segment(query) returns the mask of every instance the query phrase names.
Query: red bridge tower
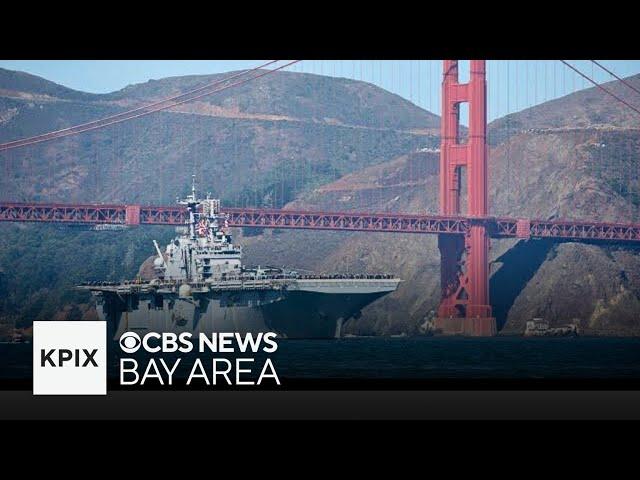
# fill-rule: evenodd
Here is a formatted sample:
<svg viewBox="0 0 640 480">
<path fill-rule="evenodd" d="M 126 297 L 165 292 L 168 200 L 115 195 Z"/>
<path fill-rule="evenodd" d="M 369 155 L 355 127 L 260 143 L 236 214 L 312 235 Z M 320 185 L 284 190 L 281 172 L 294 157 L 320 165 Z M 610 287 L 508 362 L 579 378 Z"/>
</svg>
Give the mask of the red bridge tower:
<svg viewBox="0 0 640 480">
<path fill-rule="evenodd" d="M 441 136 L 440 171 L 440 214 L 445 215 L 465 215 L 471 218 L 471 227 L 466 235 L 438 235 L 438 245 L 441 256 L 441 280 L 442 296 L 435 327 L 446 334 L 458 334 L 478 336 L 488 336 L 496 334 L 496 323 L 489 300 L 489 266 L 488 261 L 489 239 L 483 219 L 488 212 L 487 150 L 486 137 L 486 72 L 484 60 L 470 60 L 470 81 L 465 84 L 459 83 L 457 60 L 445 60 L 443 66 Z M 460 104 L 468 101 L 469 111 L 468 141 L 462 143 L 459 130 Z M 462 168 L 466 169 L 466 180 L 467 212 L 461 212 Z"/>
</svg>

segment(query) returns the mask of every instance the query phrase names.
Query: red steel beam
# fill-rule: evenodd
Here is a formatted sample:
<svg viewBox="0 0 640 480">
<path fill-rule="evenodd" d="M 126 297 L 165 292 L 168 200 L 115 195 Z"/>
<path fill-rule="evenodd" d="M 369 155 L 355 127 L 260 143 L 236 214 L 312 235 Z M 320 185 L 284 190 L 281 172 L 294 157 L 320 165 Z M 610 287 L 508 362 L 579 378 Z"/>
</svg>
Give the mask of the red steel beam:
<svg viewBox="0 0 640 480">
<path fill-rule="evenodd" d="M 225 212 L 229 214 L 229 224 L 233 227 L 249 227 L 351 231 L 438 234 L 467 234 L 472 225 L 485 224 L 490 236 L 497 238 L 547 238 L 577 240 L 600 240 L 605 241 L 640 242 L 640 224 L 632 224 L 558 220 L 532 220 L 507 218 L 430 215 L 415 215 L 388 213 L 325 212 L 234 208 L 225 208 Z M 0 222 L 47 222 L 52 223 L 146 225 L 183 225 L 186 218 L 186 210 L 181 207 L 148 206 L 103 204 L 56 204 L 0 202 Z M 131 216 L 139 210 L 139 223 Z"/>
<path fill-rule="evenodd" d="M 282 228 L 376 232 L 427 233 L 438 233 L 463 234 L 470 228 L 467 218 L 429 215 L 408 215 L 388 213 L 319 212 L 251 209 L 230 209 L 223 210 L 230 215 L 229 222 L 230 226 L 247 227 Z"/>
<path fill-rule="evenodd" d="M 122 205 L 96 205 L 92 204 L 84 205 L 23 203 L 0 203 L 0 221 L 25 222 L 54 222 L 88 224 L 124 224 L 126 220 L 126 207 Z"/>
<path fill-rule="evenodd" d="M 640 243 L 640 224 L 632 224 L 580 221 L 558 220 L 526 220 L 528 224 L 528 237 L 535 238 L 547 238 L 577 240 L 630 241 Z M 499 218 L 494 220 L 494 229 L 492 237 L 515 237 L 526 238 L 526 233 L 521 233 L 524 220 L 520 219 L 504 219 Z"/>
</svg>

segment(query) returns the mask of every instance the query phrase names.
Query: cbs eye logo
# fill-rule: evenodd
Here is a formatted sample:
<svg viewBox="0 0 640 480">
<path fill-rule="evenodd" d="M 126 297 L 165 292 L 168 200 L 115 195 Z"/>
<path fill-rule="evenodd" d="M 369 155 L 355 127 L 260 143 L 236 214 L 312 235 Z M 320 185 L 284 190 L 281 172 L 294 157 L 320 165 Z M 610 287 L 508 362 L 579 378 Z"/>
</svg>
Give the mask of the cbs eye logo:
<svg viewBox="0 0 640 480">
<path fill-rule="evenodd" d="M 126 353 L 135 353 L 140 347 L 142 343 L 141 339 L 136 333 L 132 332 L 126 332 L 120 337 L 119 341 L 121 349 Z"/>
</svg>

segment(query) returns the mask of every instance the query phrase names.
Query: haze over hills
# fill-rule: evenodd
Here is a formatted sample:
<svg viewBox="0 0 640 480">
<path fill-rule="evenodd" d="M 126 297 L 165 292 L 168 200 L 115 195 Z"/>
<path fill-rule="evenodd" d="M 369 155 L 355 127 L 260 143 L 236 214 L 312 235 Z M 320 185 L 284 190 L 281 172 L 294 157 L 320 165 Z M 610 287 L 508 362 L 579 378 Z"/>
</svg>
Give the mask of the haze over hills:
<svg viewBox="0 0 640 480">
<path fill-rule="evenodd" d="M 204 188 L 223 195 L 224 203 L 299 208 L 410 212 L 437 211 L 438 117 L 385 90 L 362 82 L 281 71 L 235 90 L 124 126 L 0 155 L 11 167 L 11 176 L 2 182 L 2 198 L 38 200 L 168 203 L 184 192 L 194 171 L 200 174 Z M 498 119 L 490 125 L 491 214 L 540 218 L 583 218 L 640 222 L 640 183 L 638 179 L 640 140 L 636 118 L 592 88 Z M 584 331 L 599 334 L 640 334 L 640 257 L 635 250 L 583 244 L 503 240 L 492 241 L 492 297 L 503 332 L 521 332 L 525 321 L 537 315 L 559 325 L 577 319 Z M 348 333 L 374 334 L 417 333 L 436 307 L 439 295 L 439 257 L 434 236 L 296 231 L 245 232 L 247 262 L 324 271 L 393 272 L 405 279 L 398 291 L 374 303 L 344 327 Z M 85 298 L 68 288 L 79 281 L 132 278 L 152 250 L 151 237 L 165 243 L 174 233 L 162 228 L 100 234 L 50 226 L 0 225 L 0 260 L 5 284 L 14 286 L 3 293 L 3 310 L 23 322 L 54 315 L 64 316 L 92 315 Z M 0 142 L 94 119 L 193 88 L 221 76 L 178 77 L 148 82 L 105 95 L 83 94 L 26 74 L 0 70 Z M 619 94 L 631 96 L 615 85 L 607 85 Z M 628 79 L 640 87 L 640 75 Z"/>
</svg>

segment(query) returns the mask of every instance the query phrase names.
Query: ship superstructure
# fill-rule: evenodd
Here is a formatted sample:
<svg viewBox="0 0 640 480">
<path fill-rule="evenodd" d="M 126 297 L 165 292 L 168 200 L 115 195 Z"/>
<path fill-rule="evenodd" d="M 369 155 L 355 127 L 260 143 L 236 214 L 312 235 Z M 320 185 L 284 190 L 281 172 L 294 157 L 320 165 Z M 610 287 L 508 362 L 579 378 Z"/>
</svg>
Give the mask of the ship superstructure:
<svg viewBox="0 0 640 480">
<path fill-rule="evenodd" d="M 354 316 L 359 315 L 362 308 L 382 296 L 395 290 L 401 280 L 389 274 L 347 275 L 336 274 L 322 275 L 303 275 L 280 268 L 245 267 L 242 263 L 242 247 L 233 243 L 227 216 L 221 210 L 220 200 L 207 196 L 203 200 L 197 197 L 194 179 L 190 195 L 177 202 L 186 208 L 188 215 L 184 225 L 177 228 L 178 235 L 162 250 L 154 239 L 157 256 L 153 261 L 155 278 L 143 281 L 139 280 L 118 283 L 101 282 L 79 285 L 79 289 L 92 291 L 99 316 L 108 322 L 113 335 L 117 336 L 126 330 L 144 330 L 165 331 L 188 330 L 209 332 L 218 331 L 236 331 L 243 332 L 274 331 L 283 337 L 311 338 L 340 336 L 343 323 Z"/>
<path fill-rule="evenodd" d="M 211 199 L 209 194 L 203 201 L 196 197 L 195 179 L 191 194 L 182 200 L 178 200 L 178 204 L 184 205 L 188 212 L 187 226 L 179 227 L 182 234 L 167 245 L 164 256 L 159 248 L 158 244 L 154 241 L 158 257 L 154 262 L 154 267 L 160 280 L 195 282 L 205 282 L 218 279 L 237 278 L 242 272 L 242 247 L 234 245 L 229 229 L 227 215 L 220 213 L 220 199 Z"/>
</svg>

